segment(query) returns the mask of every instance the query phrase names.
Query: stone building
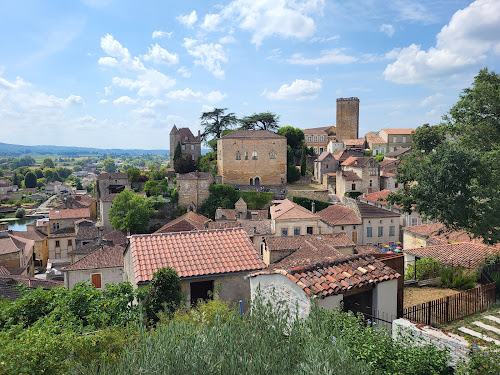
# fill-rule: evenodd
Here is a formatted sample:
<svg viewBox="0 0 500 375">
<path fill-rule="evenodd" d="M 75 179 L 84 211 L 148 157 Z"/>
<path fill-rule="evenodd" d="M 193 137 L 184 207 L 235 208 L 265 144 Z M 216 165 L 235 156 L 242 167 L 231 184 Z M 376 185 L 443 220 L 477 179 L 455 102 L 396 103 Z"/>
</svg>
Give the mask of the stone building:
<svg viewBox="0 0 500 375">
<path fill-rule="evenodd" d="M 196 138 L 189 128 L 178 128 L 174 125 L 170 133 L 170 166 L 173 166 L 173 159 L 176 147 L 179 142 L 181 145 L 181 155 L 192 160 L 196 162 L 201 155 L 201 135 L 199 130 Z"/>
<path fill-rule="evenodd" d="M 188 207 L 188 211 L 196 211 L 209 196 L 209 188 L 213 181 L 213 176 L 207 172 L 199 172 L 197 171 L 179 175 L 177 179 L 177 186 L 179 197 L 178 204 L 184 207 Z"/>
<path fill-rule="evenodd" d="M 225 136 L 220 138 L 217 142 L 218 158 L 217 162 L 218 168 L 218 173 L 221 177 L 224 184 L 246 186 L 251 185 L 278 186 L 286 184 L 287 166 L 287 142 L 285 137 L 266 130 L 235 130 Z"/>
<path fill-rule="evenodd" d="M 103 196 L 109 194 L 116 194 L 126 189 L 130 190 L 130 185 L 127 174 L 122 172 L 110 173 L 103 172 L 97 176 L 96 191 L 96 199 L 99 200 Z"/>
<path fill-rule="evenodd" d="M 381 129 L 379 133 L 379 137 L 383 138 L 387 144 L 387 150 L 390 152 L 403 147 L 406 148 L 413 146 L 412 134 L 415 129 Z"/>
<path fill-rule="evenodd" d="M 34 272 L 33 255 L 34 253 L 35 241 L 33 240 L 14 235 L 11 231 L 0 231 L 0 266 L 10 268 L 17 269 L 19 274 L 30 276 L 33 276 Z"/>
<path fill-rule="evenodd" d="M 348 157 L 341 165 L 342 170 L 337 172 L 336 187 L 336 194 L 342 200 L 346 193 L 351 192 L 369 193 L 381 190 L 380 189 L 379 181 L 380 171 L 379 165 L 375 162 L 373 158 L 363 157 Z"/>
<path fill-rule="evenodd" d="M 289 236 L 294 236 L 331 233 L 331 231 L 321 220 L 320 216 L 293 202 L 288 199 L 285 199 L 280 201 L 274 201 L 275 205 L 270 207 L 271 221 L 271 233 L 276 236 L 280 236 L 284 237 Z"/>
<path fill-rule="evenodd" d="M 335 126 L 327 126 L 325 127 L 311 128 L 303 130 L 305 138 L 305 143 L 308 148 L 313 147 L 315 155 L 319 155 L 328 149 L 327 148 L 330 141 L 336 142 L 336 130 Z"/>
<path fill-rule="evenodd" d="M 314 162 L 314 177 L 318 183 L 323 183 L 323 176 L 328 173 L 336 173 L 338 169 L 339 165 L 338 161 L 334 157 L 332 153 L 326 151 L 319 155 L 318 157 Z"/>
<path fill-rule="evenodd" d="M 359 99 L 355 97 L 349 98 L 337 98 L 336 121 L 336 135 L 338 140 L 351 139 L 357 139 L 359 136 Z"/>
</svg>

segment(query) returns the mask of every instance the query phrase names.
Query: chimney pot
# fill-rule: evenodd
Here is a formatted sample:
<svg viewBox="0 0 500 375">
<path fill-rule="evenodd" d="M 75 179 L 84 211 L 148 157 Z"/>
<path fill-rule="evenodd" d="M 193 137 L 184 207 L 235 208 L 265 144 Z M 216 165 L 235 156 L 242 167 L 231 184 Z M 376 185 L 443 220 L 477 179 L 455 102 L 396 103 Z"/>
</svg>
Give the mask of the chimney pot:
<svg viewBox="0 0 500 375">
<path fill-rule="evenodd" d="M 312 208 L 312 212 L 314 215 L 315 211 L 315 203 L 314 200 L 311 204 Z"/>
</svg>

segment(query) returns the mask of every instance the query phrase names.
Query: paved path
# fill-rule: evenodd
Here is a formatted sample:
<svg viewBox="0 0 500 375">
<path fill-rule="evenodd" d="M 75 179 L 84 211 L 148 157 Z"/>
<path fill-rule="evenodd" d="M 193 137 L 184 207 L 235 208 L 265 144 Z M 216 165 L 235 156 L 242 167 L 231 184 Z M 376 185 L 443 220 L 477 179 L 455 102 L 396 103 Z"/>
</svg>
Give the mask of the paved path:
<svg viewBox="0 0 500 375">
<path fill-rule="evenodd" d="M 465 327 L 459 327 L 458 330 L 469 335 L 479 338 L 485 341 L 495 343 L 495 344 L 500 346 L 500 341 L 492 338 L 483 334 L 472 330 Z"/>
<path fill-rule="evenodd" d="M 493 321 L 499 324 L 500 324 L 500 318 L 490 315 L 486 316 L 485 317 L 485 318 Z"/>
</svg>

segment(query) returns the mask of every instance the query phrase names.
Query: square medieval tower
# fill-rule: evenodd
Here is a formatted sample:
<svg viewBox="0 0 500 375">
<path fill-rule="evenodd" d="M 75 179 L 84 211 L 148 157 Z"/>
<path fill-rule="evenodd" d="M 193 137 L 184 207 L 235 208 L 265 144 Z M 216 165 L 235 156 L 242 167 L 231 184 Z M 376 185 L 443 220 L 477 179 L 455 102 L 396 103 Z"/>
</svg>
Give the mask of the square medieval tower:
<svg viewBox="0 0 500 375">
<path fill-rule="evenodd" d="M 359 99 L 355 97 L 349 98 L 337 98 L 336 121 L 336 134 L 338 140 L 351 139 L 357 139 L 359 136 Z"/>
</svg>

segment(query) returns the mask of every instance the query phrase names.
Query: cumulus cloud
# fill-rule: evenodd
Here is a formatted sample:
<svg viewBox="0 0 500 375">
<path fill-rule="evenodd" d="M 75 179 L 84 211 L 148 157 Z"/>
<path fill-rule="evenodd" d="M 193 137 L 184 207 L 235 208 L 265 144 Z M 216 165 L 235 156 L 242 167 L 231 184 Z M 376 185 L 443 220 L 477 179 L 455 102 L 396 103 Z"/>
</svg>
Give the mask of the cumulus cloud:
<svg viewBox="0 0 500 375">
<path fill-rule="evenodd" d="M 236 40 L 232 35 L 228 35 L 219 39 L 219 43 L 224 44 L 228 44 L 237 42 L 236 41 Z"/>
<path fill-rule="evenodd" d="M 222 93 L 219 91 L 212 91 L 206 94 L 201 92 L 195 92 L 189 88 L 183 90 L 179 90 L 168 92 L 166 95 L 167 98 L 191 102 L 198 102 L 205 101 L 211 103 L 215 103 L 219 102 L 224 99 L 227 95 Z"/>
<path fill-rule="evenodd" d="M 134 117 L 145 119 L 155 119 L 159 116 L 158 115 L 154 110 L 148 107 L 144 107 L 146 108 L 140 108 L 136 109 L 131 112 Z"/>
<path fill-rule="evenodd" d="M 324 0 L 263 0 L 259 1 L 249 0 L 235 0 L 222 9 L 218 15 L 206 14 L 203 25 L 207 28 L 215 28 L 214 24 L 218 24 L 223 20 L 228 20 L 236 23 L 239 28 L 252 33 L 252 43 L 257 46 L 261 45 L 264 39 L 273 36 L 278 36 L 284 38 L 307 38 L 313 36 L 316 29 L 315 23 L 310 14 L 321 13 L 324 6 Z"/>
<path fill-rule="evenodd" d="M 267 89 L 261 94 L 271 100 L 286 100 L 293 101 L 308 100 L 313 99 L 317 97 L 322 88 L 322 79 L 317 79 L 314 81 L 310 81 L 301 79 L 297 79 L 290 84 L 283 84 L 276 92 L 268 91 Z"/>
<path fill-rule="evenodd" d="M 398 19 L 404 21 L 417 21 L 427 23 L 431 23 L 435 21 L 435 16 L 429 12 L 425 6 L 422 2 L 410 0 L 397 0 L 392 3 L 394 9 L 396 9 L 399 14 Z"/>
<path fill-rule="evenodd" d="M 307 58 L 303 57 L 303 55 L 298 53 L 293 55 L 287 61 L 292 64 L 305 65 L 310 65 L 333 64 L 345 64 L 357 61 L 357 58 L 355 57 L 343 54 L 341 49 L 333 49 L 321 51 L 321 56 L 316 58 Z"/>
<path fill-rule="evenodd" d="M 210 72 L 217 78 L 221 79 L 224 78 L 224 71 L 222 68 L 221 64 L 229 61 L 221 44 L 216 44 L 212 43 L 208 44 L 197 44 L 197 40 L 186 38 L 184 40 L 184 45 L 188 53 L 195 58 L 194 63 L 203 67 Z"/>
<path fill-rule="evenodd" d="M 197 14 L 195 10 L 194 10 L 188 15 L 181 15 L 177 17 L 177 20 L 181 23 L 190 28 L 192 28 L 194 24 L 197 20 L 198 19 Z"/>
<path fill-rule="evenodd" d="M 384 33 L 391 37 L 394 35 L 395 31 L 393 25 L 389 24 L 382 24 L 379 30 L 379 31 Z"/>
<path fill-rule="evenodd" d="M 183 77 L 187 78 L 191 77 L 191 74 L 188 69 L 184 66 L 183 66 L 177 70 L 177 73 L 181 74 Z"/>
<path fill-rule="evenodd" d="M 107 35 L 101 38 L 100 45 L 104 52 L 113 57 L 117 58 L 121 60 L 130 58 L 130 54 L 127 48 L 123 47 L 120 42 L 114 39 L 114 38 L 111 34 L 107 34 Z"/>
<path fill-rule="evenodd" d="M 500 49 L 500 43 L 498 39 L 500 32 L 500 2 L 493 0 L 477 0 L 464 9 L 457 11 L 448 24 L 444 26 L 436 37 L 437 41 L 436 46 L 430 48 L 426 51 L 421 49 L 420 45 L 413 44 L 398 51 L 393 51 L 396 56 L 396 61 L 388 65 L 383 74 L 385 79 L 393 82 L 408 84 L 420 83 L 449 76 L 455 74 L 463 72 L 469 68 L 476 67 L 491 53 L 497 53 Z"/>
<path fill-rule="evenodd" d="M 436 93 L 436 94 L 429 96 L 425 98 L 419 103 L 421 105 L 419 106 L 425 107 L 431 105 L 435 105 L 437 100 L 438 100 L 444 96 L 440 93 Z"/>
<path fill-rule="evenodd" d="M 201 25 L 201 29 L 202 28 L 207 31 L 214 31 L 218 29 L 219 24 L 221 21 L 221 16 L 218 14 L 213 14 L 209 13 L 204 16 L 204 21 Z"/>
<path fill-rule="evenodd" d="M 138 103 L 138 99 L 133 99 L 128 96 L 121 96 L 113 101 L 114 104 L 121 105 L 135 105 Z"/>
<path fill-rule="evenodd" d="M 119 68 L 125 71 L 142 71 L 146 69 L 138 57 L 131 57 L 129 50 L 126 48 L 110 34 L 105 34 L 107 35 L 101 38 L 100 45 L 102 49 L 108 56 L 99 58 L 98 63 L 99 65 L 112 68 Z"/>
<path fill-rule="evenodd" d="M 167 32 L 159 30 L 154 30 L 152 34 L 152 39 L 167 37 L 170 39 L 173 33 L 173 31 L 169 32 Z"/>
<path fill-rule="evenodd" d="M 143 73 L 139 74 L 136 79 L 116 77 L 114 77 L 112 81 L 115 85 L 133 90 L 138 89 L 138 96 L 158 96 L 165 90 L 170 88 L 175 85 L 175 80 L 153 69 L 149 69 Z"/>
<path fill-rule="evenodd" d="M 179 58 L 177 54 L 168 52 L 168 51 L 157 44 L 156 44 L 149 48 L 148 54 L 144 55 L 143 58 L 146 61 L 152 61 L 156 64 L 160 64 L 171 65 L 177 64 L 179 62 Z"/>
</svg>

